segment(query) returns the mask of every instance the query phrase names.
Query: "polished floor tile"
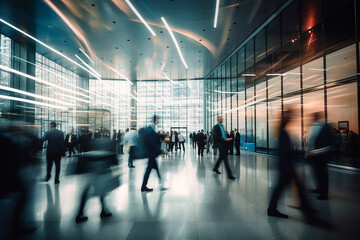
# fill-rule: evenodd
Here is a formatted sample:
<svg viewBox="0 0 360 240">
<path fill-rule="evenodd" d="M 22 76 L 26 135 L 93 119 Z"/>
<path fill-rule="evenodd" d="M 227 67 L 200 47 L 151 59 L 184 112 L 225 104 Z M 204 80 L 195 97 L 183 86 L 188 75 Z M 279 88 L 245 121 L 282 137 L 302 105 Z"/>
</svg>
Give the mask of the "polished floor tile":
<svg viewBox="0 0 360 240">
<path fill-rule="evenodd" d="M 120 156 L 122 169 L 121 186 L 106 196 L 107 205 L 113 216 L 106 219 L 100 219 L 101 206 L 98 197 L 92 195 L 86 204 L 85 213 L 90 219 L 85 223 L 75 224 L 75 217 L 78 210 L 80 195 L 88 180 L 87 175 L 68 175 L 67 171 L 74 159 L 62 158 L 61 183 L 54 186 L 53 179 L 46 183 L 39 182 L 45 171 L 45 161 L 40 165 L 25 169 L 28 177 L 29 188 L 32 193 L 25 210 L 26 220 L 34 222 L 39 228 L 32 234 L 18 239 L 172 239 L 360 239 L 360 173 L 329 168 L 330 190 L 330 198 L 327 202 L 315 200 L 316 195 L 307 194 L 318 216 L 334 225 L 332 230 L 320 228 L 306 224 L 301 212 L 296 208 L 300 203 L 291 187 L 284 193 L 278 205 L 279 210 L 289 215 L 290 219 L 279 219 L 268 217 L 266 211 L 269 198 L 277 180 L 276 171 L 276 158 L 266 155 L 247 152 L 242 152 L 241 156 L 229 156 L 230 165 L 237 180 L 233 181 L 228 179 L 223 165 L 219 169 L 223 173 L 219 175 L 211 172 L 217 157 L 211 153 L 199 158 L 189 145 L 186 152 L 174 152 L 158 159 L 160 171 L 168 190 L 162 192 L 155 170 L 151 174 L 148 186 L 154 188 L 153 192 L 141 193 L 140 188 L 147 160 L 135 160 L 136 169 L 128 169 L 126 155 Z M 297 167 L 298 173 L 309 188 L 314 188 L 312 168 L 305 163 L 299 163 Z M 11 216 L 12 202 L 2 198 L 0 202 L 0 210 L 6 218 Z M 4 225 L 9 224 L 1 218 L 0 223 Z"/>
</svg>

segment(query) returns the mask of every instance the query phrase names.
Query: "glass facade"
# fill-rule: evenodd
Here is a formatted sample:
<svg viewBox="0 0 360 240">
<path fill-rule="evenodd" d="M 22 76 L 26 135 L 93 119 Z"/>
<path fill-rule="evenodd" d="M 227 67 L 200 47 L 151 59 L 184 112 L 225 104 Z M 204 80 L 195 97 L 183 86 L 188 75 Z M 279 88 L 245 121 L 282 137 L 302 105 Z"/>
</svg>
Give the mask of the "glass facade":
<svg viewBox="0 0 360 240">
<path fill-rule="evenodd" d="M 323 112 L 334 131 L 342 136 L 341 157 L 334 160 L 342 163 L 346 162 L 346 157 L 359 157 L 359 152 L 352 145 L 350 136 L 358 136 L 359 132 L 358 107 L 358 84 L 359 74 L 357 70 L 359 64 L 357 56 L 359 48 L 355 33 L 356 29 L 355 18 L 355 1 L 351 0 L 339 1 L 332 0 L 328 1 L 295 0 L 269 23 L 256 31 L 256 35 L 239 46 L 237 50 L 215 69 L 205 80 L 205 87 L 207 95 L 206 103 L 206 128 L 210 129 L 216 122 L 216 116 L 224 115 L 224 124 L 227 130 L 238 128 L 241 135 L 241 148 L 246 149 L 271 153 L 276 149 L 277 137 L 277 128 L 279 124 L 282 110 L 291 108 L 295 111 L 296 119 L 288 128 L 298 149 L 303 149 L 305 145 L 311 123 L 311 114 L 315 112 Z M 232 73 L 229 78 L 228 72 Z M 230 85 L 226 84 L 231 81 Z"/>
<path fill-rule="evenodd" d="M 142 127 L 146 125 L 150 122 L 152 116 L 156 114 L 160 119 L 158 126 L 158 131 L 164 131 L 169 132 L 173 128 L 178 128 L 187 129 L 188 134 L 191 132 L 200 130 L 204 128 L 204 101 L 203 80 L 190 80 L 186 81 L 173 82 L 167 81 L 137 81 L 137 114 L 138 126 Z"/>
</svg>

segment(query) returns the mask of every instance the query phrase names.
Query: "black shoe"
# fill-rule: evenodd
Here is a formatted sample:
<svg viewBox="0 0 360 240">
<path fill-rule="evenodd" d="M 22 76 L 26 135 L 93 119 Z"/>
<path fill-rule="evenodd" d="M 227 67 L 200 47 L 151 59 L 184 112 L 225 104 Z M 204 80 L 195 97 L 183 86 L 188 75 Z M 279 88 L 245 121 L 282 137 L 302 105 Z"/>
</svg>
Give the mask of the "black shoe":
<svg viewBox="0 0 360 240">
<path fill-rule="evenodd" d="M 222 173 L 218 170 L 213 169 L 213 173 L 214 172 L 218 174 L 220 174 Z"/>
<path fill-rule="evenodd" d="M 100 215 L 101 218 L 104 218 L 112 216 L 112 213 L 108 212 L 102 211 Z"/>
<path fill-rule="evenodd" d="M 200 155 L 203 156 L 203 155 L 204 154 Z"/>
<path fill-rule="evenodd" d="M 277 209 L 268 209 L 267 212 L 268 216 L 270 216 L 282 218 L 288 218 L 288 215 L 283 214 L 278 211 Z"/>
<path fill-rule="evenodd" d="M 233 180 L 237 179 L 235 177 L 231 175 L 231 176 L 228 177 L 228 179 Z"/>
<path fill-rule="evenodd" d="M 77 224 L 78 223 L 84 222 L 88 220 L 88 217 L 83 215 L 78 215 L 75 220 Z"/>
<path fill-rule="evenodd" d="M 48 182 L 50 180 L 51 176 L 48 176 L 41 181 L 45 182 Z"/>
<path fill-rule="evenodd" d="M 321 194 L 316 198 L 319 200 L 328 200 L 328 195 L 321 195 Z"/>
<path fill-rule="evenodd" d="M 133 165 L 129 165 L 129 168 L 135 168 L 135 166 Z"/>
<path fill-rule="evenodd" d="M 55 184 L 59 184 L 61 182 L 59 180 L 55 180 Z"/>
<path fill-rule="evenodd" d="M 152 188 L 142 187 L 141 190 L 141 192 L 150 192 L 154 190 Z"/>
</svg>

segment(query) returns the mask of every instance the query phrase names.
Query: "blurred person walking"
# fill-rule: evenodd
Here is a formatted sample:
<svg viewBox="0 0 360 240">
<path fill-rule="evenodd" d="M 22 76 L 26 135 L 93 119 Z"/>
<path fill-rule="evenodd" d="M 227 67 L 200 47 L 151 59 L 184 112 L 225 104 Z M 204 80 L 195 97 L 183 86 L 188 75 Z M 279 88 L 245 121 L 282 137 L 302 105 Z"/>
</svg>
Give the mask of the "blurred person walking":
<svg viewBox="0 0 360 240">
<path fill-rule="evenodd" d="M 51 172 L 53 164 L 54 161 L 55 163 L 55 184 L 56 184 L 60 183 L 59 179 L 60 171 L 60 163 L 62 155 L 65 153 L 64 139 L 64 135 L 62 131 L 56 129 L 56 122 L 52 121 L 51 123 L 50 121 L 50 130 L 46 132 L 42 140 L 44 143 L 44 141 L 48 141 L 46 157 L 47 159 L 47 174 L 45 180 L 45 181 L 49 181 L 51 177 Z"/>
<path fill-rule="evenodd" d="M 148 180 L 152 169 L 155 169 L 157 172 L 159 180 L 162 186 L 162 180 L 156 159 L 160 154 L 167 154 L 167 151 L 161 150 L 161 142 L 162 136 L 155 131 L 155 128 L 158 122 L 157 121 L 157 117 L 158 116 L 154 115 L 152 120 L 152 124 L 150 125 L 146 128 L 145 138 L 146 150 L 146 154 L 149 160 L 148 161 L 148 165 L 145 172 L 141 188 L 141 192 L 146 192 L 153 191 L 153 189 L 147 187 Z"/>
<path fill-rule="evenodd" d="M 204 133 L 204 130 L 199 131 L 196 135 L 196 140 L 198 147 L 198 156 L 203 156 L 205 144 L 206 137 Z"/>
<path fill-rule="evenodd" d="M 219 167 L 222 161 L 224 161 L 225 166 L 227 173 L 228 178 L 232 180 L 236 179 L 235 178 L 232 174 L 228 160 L 227 155 L 228 157 L 228 142 L 233 140 L 231 138 L 227 138 L 224 128 L 222 124 L 223 120 L 222 116 L 220 116 L 216 119 L 218 123 L 214 126 L 212 131 L 213 135 L 213 144 L 214 148 L 218 148 L 220 153 L 219 157 L 213 169 L 214 173 L 221 174 L 220 170 L 219 172 Z"/>
<path fill-rule="evenodd" d="M 324 121 L 323 114 L 319 112 L 313 113 L 313 122 L 312 126 L 310 130 L 310 136 L 308 140 L 306 157 L 309 159 L 313 167 L 315 177 L 317 186 L 317 188 L 312 192 L 320 194 L 317 198 L 319 200 L 324 200 L 328 199 L 328 177 L 327 162 L 331 159 L 333 151 L 332 142 L 333 138 L 330 126 Z"/>
<path fill-rule="evenodd" d="M 294 181 L 297 188 L 300 199 L 301 205 L 300 209 L 305 213 L 307 221 L 311 224 L 314 220 L 314 219 L 307 200 L 305 194 L 304 188 L 297 175 L 294 164 L 294 159 L 297 153 L 297 152 L 294 148 L 289 135 L 286 129 L 286 127 L 293 117 L 293 110 L 288 110 L 283 112 L 282 121 L 281 119 L 280 129 L 278 137 L 279 141 L 278 146 L 278 153 L 279 157 L 278 168 L 279 173 L 278 176 L 278 182 L 273 191 L 271 197 L 267 211 L 268 216 L 272 216 L 282 218 L 288 218 L 288 215 L 283 214 L 277 210 L 277 203 L 279 198 L 287 186 Z"/>
<path fill-rule="evenodd" d="M 234 145 L 234 137 L 235 139 L 234 133 L 232 130 L 229 135 L 229 139 L 230 138 L 233 140 L 229 141 L 229 154 L 232 155 L 233 155 Z"/>
<path fill-rule="evenodd" d="M 134 164 L 133 166 L 133 161 L 135 157 L 136 146 L 138 145 L 138 132 L 136 131 L 136 127 L 134 123 L 132 123 L 132 127 L 131 127 L 129 132 L 127 132 L 124 136 L 124 144 L 125 148 L 128 148 L 129 157 L 128 160 L 128 167 L 131 168 L 135 168 Z"/>
<path fill-rule="evenodd" d="M 76 135 L 72 134 L 72 131 L 71 131 L 66 135 L 65 140 L 65 145 L 68 149 L 69 154 L 68 157 L 71 157 L 72 153 L 76 154 L 74 150 L 74 146 L 75 147 L 77 143 L 76 139 Z"/>
</svg>

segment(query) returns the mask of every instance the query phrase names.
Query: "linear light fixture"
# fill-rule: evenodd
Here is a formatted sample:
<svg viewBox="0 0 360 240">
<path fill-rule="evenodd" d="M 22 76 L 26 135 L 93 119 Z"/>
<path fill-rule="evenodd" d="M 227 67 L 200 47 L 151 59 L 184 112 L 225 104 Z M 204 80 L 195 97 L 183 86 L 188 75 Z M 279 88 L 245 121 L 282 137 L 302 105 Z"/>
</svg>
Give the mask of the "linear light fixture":
<svg viewBox="0 0 360 240">
<path fill-rule="evenodd" d="M 3 86 L 0 85 L 0 89 L 3 90 L 11 92 L 13 92 L 28 96 L 53 102 L 64 105 L 73 106 L 73 104 L 65 102 L 59 101 L 53 98 L 50 98 L 43 96 L 31 93 L 24 91 L 9 87 Z"/>
<path fill-rule="evenodd" d="M 124 79 L 130 83 L 132 85 L 134 84 L 127 78 L 122 74 L 115 69 L 109 66 L 107 67 L 119 75 Z"/>
<path fill-rule="evenodd" d="M 163 74 L 163 78 L 170 81 L 171 83 L 181 85 L 179 86 L 184 86 L 178 82 L 176 82 L 171 79 L 170 78 L 164 71 Z"/>
<path fill-rule="evenodd" d="M 217 26 L 217 23 L 219 10 L 220 0 L 216 0 L 215 14 L 214 21 L 214 28 L 218 27 Z"/>
<path fill-rule="evenodd" d="M 269 73 L 271 74 L 266 74 L 266 76 L 286 76 L 287 74 L 273 73 Z"/>
<path fill-rule="evenodd" d="M 67 108 L 50 104 L 45 103 L 31 100 L 20 98 L 9 96 L 4 95 L 0 95 L 0 99 L 3 99 L 16 101 L 28 103 L 36 105 L 46 106 L 47 107 L 59 109 L 63 110 L 67 110 Z"/>
<path fill-rule="evenodd" d="M 212 90 L 215 92 L 225 94 L 238 94 L 243 92 L 232 92 L 226 91 Z"/>
<path fill-rule="evenodd" d="M 59 55 L 70 61 L 91 74 L 94 75 L 94 73 L 93 73 L 84 67 L 80 64 L 68 57 L 52 47 L 51 47 L 43 42 L 34 37 L 18 28 L 11 24 L 1 18 L 0 17 L 0 22 L 1 22 L 10 27 L 21 33 L 30 38 L 36 42 L 49 49 Z"/>
<path fill-rule="evenodd" d="M 125 1 L 137 16 L 141 21 L 147 28 L 151 33 L 154 36 L 156 36 L 155 32 L 154 32 L 148 24 L 143 18 L 140 14 L 132 4 L 129 0 L 125 0 Z"/>
<path fill-rule="evenodd" d="M 59 93 L 55 92 L 55 94 L 61 96 L 75 100 L 80 101 L 86 103 L 90 103 L 90 101 L 81 99 L 73 96 Z"/>
<path fill-rule="evenodd" d="M 88 58 L 91 63 L 95 65 L 93 61 L 91 59 L 85 52 L 82 48 L 79 48 L 80 51 Z"/>
<path fill-rule="evenodd" d="M 79 59 L 84 65 L 90 69 L 90 71 L 92 71 L 95 75 L 98 80 L 101 80 L 101 75 L 94 69 L 90 66 L 77 55 L 75 53 L 75 57 Z"/>
<path fill-rule="evenodd" d="M 178 44 L 174 35 L 171 29 L 166 21 L 164 17 L 161 17 L 161 19 L 165 25 L 174 43 L 176 47 L 180 57 L 186 69 L 188 68 L 188 67 L 182 54 Z"/>
<path fill-rule="evenodd" d="M 19 71 L 8 67 L 3 65 L 0 65 L 0 70 L 3 70 L 7 72 L 16 74 L 33 80 L 40 83 L 65 91 L 70 92 L 74 94 L 83 96 L 84 97 L 89 97 L 85 95 L 75 91 L 69 89 L 64 87 L 61 87 L 57 85 L 46 81 L 41 79 Z"/>
<path fill-rule="evenodd" d="M 24 62 L 28 63 L 44 70 L 59 77 L 60 78 L 64 79 L 66 81 L 60 81 L 63 83 L 67 85 L 78 89 L 89 93 L 89 91 L 83 88 L 77 86 L 73 84 L 67 82 L 68 79 L 65 77 L 44 67 L 43 67 L 38 64 L 38 65 L 26 60 L 16 56 L 12 56 L 12 57 L 17 59 Z M 3 53 L 0 52 L 0 54 L 9 57 L 11 57 L 10 55 Z M 88 95 L 87 98 L 89 98 Z"/>
<path fill-rule="evenodd" d="M 243 77 L 254 77 L 257 75 L 255 74 L 242 74 Z"/>
</svg>

